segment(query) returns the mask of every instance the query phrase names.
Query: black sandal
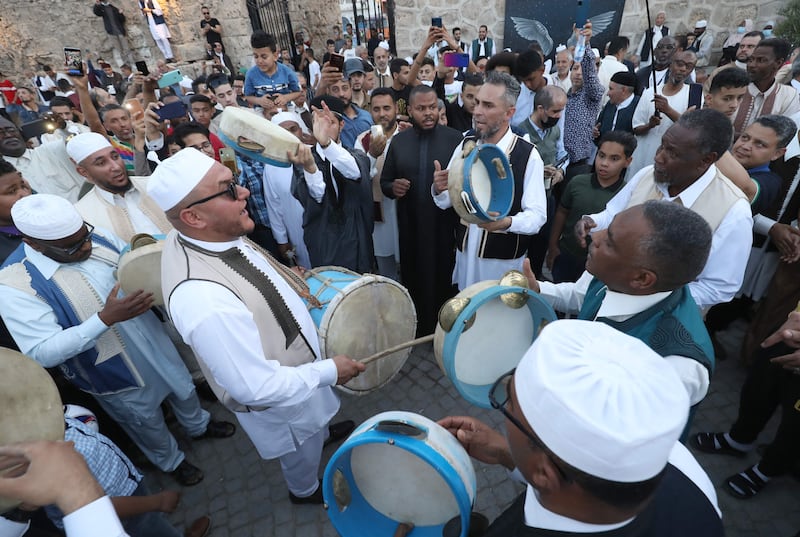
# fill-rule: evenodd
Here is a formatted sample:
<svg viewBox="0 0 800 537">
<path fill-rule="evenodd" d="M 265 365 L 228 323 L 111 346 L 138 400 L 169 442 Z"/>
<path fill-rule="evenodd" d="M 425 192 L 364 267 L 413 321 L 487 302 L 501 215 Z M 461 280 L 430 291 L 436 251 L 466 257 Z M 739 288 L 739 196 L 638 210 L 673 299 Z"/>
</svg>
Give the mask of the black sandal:
<svg viewBox="0 0 800 537">
<path fill-rule="evenodd" d="M 713 454 L 717 454 L 730 455 L 738 457 L 745 457 L 748 453 L 730 445 L 726 439 L 724 433 L 698 433 L 691 437 L 691 445 L 700 451 Z"/>
<path fill-rule="evenodd" d="M 749 499 L 757 495 L 769 483 L 761 478 L 755 471 L 755 465 L 731 477 L 726 480 L 726 491 L 735 497 L 741 499 Z"/>
</svg>

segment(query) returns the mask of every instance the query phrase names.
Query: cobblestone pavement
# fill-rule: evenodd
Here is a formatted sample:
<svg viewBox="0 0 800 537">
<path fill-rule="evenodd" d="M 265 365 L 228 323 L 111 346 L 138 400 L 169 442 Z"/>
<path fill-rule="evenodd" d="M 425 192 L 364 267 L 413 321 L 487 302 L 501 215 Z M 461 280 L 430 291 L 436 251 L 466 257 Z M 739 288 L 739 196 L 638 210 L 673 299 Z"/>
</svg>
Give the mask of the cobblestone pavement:
<svg viewBox="0 0 800 537">
<path fill-rule="evenodd" d="M 170 517 L 179 528 L 203 514 L 209 514 L 213 521 L 212 537 L 337 536 L 324 510 L 318 506 L 295 506 L 290 503 L 277 461 L 261 461 L 246 435 L 239 429 L 232 439 L 191 442 L 185 438 L 181 439 L 189 460 L 204 470 L 206 479 L 197 486 L 184 489 L 180 509 Z M 426 345 L 415 350 L 402 370 L 388 385 L 368 395 L 359 397 L 343 394 L 341 411 L 336 419 L 353 419 L 358 424 L 381 411 L 402 410 L 418 413 L 434 420 L 452 414 L 472 415 L 501 428 L 501 413 L 472 407 L 461 398 L 436 365 L 431 346 Z M 731 537 L 793 537 L 800 529 L 800 483 L 791 477 L 778 478 L 756 498 L 745 501 L 734 499 L 721 489 L 724 479 L 756 462 L 757 454 L 750 454 L 747 459 L 695 454 L 716 485 L 727 532 Z M 732 358 L 718 364 L 710 392 L 695 417 L 694 430 L 723 431 L 730 426 L 737 412 L 739 391 L 745 375 L 744 369 Z M 509 480 L 504 470 L 475 462 L 478 487 L 475 509 L 492 520 L 522 491 L 522 486 Z M 741 325 L 735 325 L 720 338 L 733 357 L 743 329 Z M 147 472 L 148 483 L 154 490 L 177 487 L 176 483 L 162 474 Z M 217 403 L 209 407 L 216 419 L 232 419 L 229 413 Z M 774 419 L 759 441 L 768 443 L 777 423 Z M 323 467 L 335 450 L 332 445 L 323 453 Z"/>
</svg>

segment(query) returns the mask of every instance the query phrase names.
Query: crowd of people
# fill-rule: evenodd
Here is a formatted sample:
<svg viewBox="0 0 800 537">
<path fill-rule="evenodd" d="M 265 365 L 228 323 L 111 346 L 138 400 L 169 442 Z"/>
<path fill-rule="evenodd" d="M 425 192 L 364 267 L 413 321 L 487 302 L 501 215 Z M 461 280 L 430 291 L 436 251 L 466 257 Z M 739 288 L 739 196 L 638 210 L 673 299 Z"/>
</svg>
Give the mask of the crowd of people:
<svg viewBox="0 0 800 537">
<path fill-rule="evenodd" d="M 28 475 L 0 480 L 0 494 L 16 495 L 32 506 L 57 504 L 46 512 L 57 526 L 85 536 L 84 524 L 108 522 L 108 534 L 180 535 L 158 512 L 175 510 L 177 495 L 150 495 L 124 451 L 132 450 L 184 487 L 198 484 L 204 473 L 188 461 L 163 420 L 163 402 L 193 440 L 231 437 L 237 426 L 210 418 L 197 396 L 219 401 L 232 413 L 263 459 L 279 459 L 292 504 L 322 504 L 319 468 L 323 448 L 350 435 L 353 421 L 330 423 L 340 406 L 332 388 L 363 373 L 365 365 L 347 356 L 323 356 L 314 323 L 304 302 L 303 269 L 332 265 L 399 280 L 414 300 L 420 336 L 434 331 L 441 306 L 460 291 L 515 269 L 564 318 L 544 330 L 519 365 L 492 388 L 492 404 L 506 416 L 506 436 L 471 418 L 450 416 L 440 420 L 476 459 L 505 466 L 527 485 L 526 491 L 490 528 L 487 535 L 534 535 L 534 529 L 613 535 L 723 535 L 712 483 L 684 445 L 713 454 L 745 455 L 776 409 L 782 409 L 778 432 L 758 463 L 727 479 L 722 488 L 741 500 L 751 498 L 800 462 L 800 314 L 794 312 L 800 300 L 800 190 L 800 60 L 790 43 L 743 20 L 714 69 L 713 37 L 701 19 L 690 36 L 672 36 L 661 11 L 635 50 L 623 35 L 598 44 L 589 21 L 548 58 L 537 41 L 520 51 L 500 50 L 482 25 L 476 39 L 464 42 L 460 28 L 432 25 L 413 57 L 396 59 L 374 28 L 366 45 L 353 47 L 353 30 L 334 28 L 322 57 L 298 34 L 292 52 L 260 29 L 251 35 L 252 65 L 238 72 L 223 48 L 221 23 L 204 6 L 200 25 L 212 63 L 210 73 L 162 84 L 172 58 L 168 30 L 157 0 L 138 0 L 164 58 L 148 73 L 89 57 L 84 74 L 57 74 L 49 67 L 27 84 L 1 87 L 5 106 L 0 113 L 0 346 L 17 349 L 51 371 L 65 398 L 78 398 L 117 427 L 105 438 L 68 421 L 68 435 L 98 447 L 79 450 L 88 465 L 59 470 L 81 485 L 66 491 L 37 488 L 56 456 L 71 465 L 75 458 L 62 444 L 33 444 L 0 449 L 0 457 L 28 457 Z M 492 144 L 507 156 L 515 190 L 509 213 L 478 224 L 464 221 L 453 208 L 450 171 L 474 145 Z M 729 432 L 692 432 L 690 419 L 712 385 L 715 362 L 727 357 L 716 336 L 738 317 L 751 321 L 739 358 L 750 367 L 736 420 Z M 140 233 L 164 236 L 161 276 L 164 304 L 145 291 L 122 293 L 115 277 L 119 254 Z M 242 150 L 222 129 L 222 112 L 228 107 L 243 109 L 291 133 L 299 143 L 276 162 Z M 0 519 L 0 535 L 22 535 L 35 511 L 17 508 Z M 98 1 L 94 10 L 123 44 L 124 28 L 110 3 Z M 212 521 L 202 516 L 184 534 L 206 536 Z M 224 163 L 230 145 L 239 150 L 232 165 Z M 31 129 L 42 118 L 53 124 L 51 129 Z"/>
</svg>

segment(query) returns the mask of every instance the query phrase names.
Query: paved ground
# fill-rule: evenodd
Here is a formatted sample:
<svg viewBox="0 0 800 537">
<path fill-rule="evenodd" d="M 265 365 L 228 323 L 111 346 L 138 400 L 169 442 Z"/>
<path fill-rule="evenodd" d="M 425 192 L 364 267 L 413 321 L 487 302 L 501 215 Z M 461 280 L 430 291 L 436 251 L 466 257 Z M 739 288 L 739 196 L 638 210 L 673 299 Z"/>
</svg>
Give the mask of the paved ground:
<svg viewBox="0 0 800 537">
<path fill-rule="evenodd" d="M 185 489 L 180 507 L 171 519 L 180 527 L 205 513 L 213 518 L 213 537 L 299 536 L 308 537 L 337 535 L 322 508 L 317 506 L 294 506 L 290 504 L 277 462 L 262 461 L 244 433 L 238 430 L 233 439 L 200 441 L 191 445 L 184 439 L 189 459 L 205 471 L 205 480 L 197 486 Z M 384 388 L 363 397 L 343 395 L 340 417 L 352 419 L 359 423 L 380 412 L 388 410 L 407 410 L 435 419 L 452 414 L 470 414 L 500 426 L 500 413 L 473 408 L 461 399 L 447 378 L 443 377 L 435 362 L 431 345 L 417 348 L 396 378 Z M 728 535 L 734 537 L 793 537 L 800 529 L 800 483 L 791 477 L 776 480 L 756 498 L 748 501 L 734 499 L 719 488 L 725 478 L 756 462 L 757 454 L 751 454 L 746 460 L 698 454 L 698 459 L 718 487 L 719 500 Z M 733 359 L 719 363 L 710 392 L 695 418 L 695 430 L 727 430 L 737 411 L 739 391 L 745 372 Z M 475 509 L 492 520 L 518 495 L 523 487 L 508 481 L 505 471 L 475 462 L 478 491 Z M 721 338 L 733 357 L 742 332 L 742 325 L 735 325 Z M 176 484 L 168 477 L 150 472 L 147 478 L 153 488 L 176 488 Z M 226 418 L 227 411 L 217 404 L 210 407 L 216 418 Z M 759 440 L 768 442 L 775 427 L 775 420 Z M 334 447 L 325 450 L 323 464 L 333 454 Z"/>
</svg>

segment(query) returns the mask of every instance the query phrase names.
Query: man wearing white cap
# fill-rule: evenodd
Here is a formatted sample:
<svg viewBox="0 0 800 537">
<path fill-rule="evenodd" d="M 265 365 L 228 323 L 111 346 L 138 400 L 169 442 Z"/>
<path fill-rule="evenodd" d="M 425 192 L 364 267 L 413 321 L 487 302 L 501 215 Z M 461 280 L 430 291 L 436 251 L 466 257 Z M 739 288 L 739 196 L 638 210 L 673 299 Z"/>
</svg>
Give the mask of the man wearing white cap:
<svg viewBox="0 0 800 537">
<path fill-rule="evenodd" d="M 128 243 L 134 234 L 143 233 L 154 235 L 167 233 L 172 228 L 161 209 L 146 193 L 146 177 L 128 177 L 123 159 L 104 135 L 91 132 L 73 137 L 66 145 L 67 152 L 76 165 L 76 171 L 94 186 L 75 206 L 84 220 L 100 227 L 113 231 L 116 236 Z"/>
<path fill-rule="evenodd" d="M 546 326 L 515 370 L 497 380 L 489 395 L 493 407 L 505 414 L 506 438 L 473 417 L 448 417 L 438 422 L 452 432 L 473 458 L 492 464 L 502 464 L 527 483 L 527 490 L 489 527 L 485 537 L 521 537 L 539 535 L 667 536 L 672 535 L 724 536 L 714 488 L 706 474 L 678 439 L 688 416 L 689 401 L 676 374 L 663 360 L 640 341 L 604 325 L 584 321 L 560 320 Z"/>
<path fill-rule="evenodd" d="M 699 20 L 695 23 L 694 32 L 695 38 L 693 42 L 686 50 L 695 52 L 697 59 L 696 68 L 706 67 L 710 62 L 711 49 L 714 39 L 713 33 L 707 29 L 707 20 Z"/>
<path fill-rule="evenodd" d="M 148 193 L 163 209 L 175 228 L 167 237 L 162 259 L 162 287 L 168 310 L 178 331 L 195 352 L 221 402 L 232 410 L 264 459 L 279 458 L 292 503 L 323 503 L 317 474 L 326 433 L 330 432 L 329 442 L 348 435 L 355 424 L 348 422 L 326 426 L 339 409 L 339 402 L 329 386 L 346 382 L 365 369 L 363 365 L 341 355 L 322 361 L 316 329 L 300 294 L 308 292 L 304 281 L 244 237 L 255 225 L 246 210 L 247 189 L 236 184 L 229 169 L 193 148 L 183 149 L 159 166 L 148 184 Z"/>
<path fill-rule="evenodd" d="M 153 464 L 185 486 L 196 484 L 203 478 L 202 471 L 189 463 L 166 425 L 159 405 L 168 400 L 178 421 L 193 438 L 231 436 L 235 430 L 231 423 L 210 421 L 209 413 L 201 408 L 188 373 L 156 316 L 150 310 L 153 295 L 140 291 L 121 297 L 115 275 L 120 250 L 125 244 L 109 233 L 102 233 L 85 223 L 69 201 L 52 195 L 38 194 L 23 198 L 14 204 L 11 213 L 15 225 L 23 235 L 23 245 L 8 258 L 0 275 L 0 312 L 21 351 L 45 367 L 59 366 L 64 376 L 80 389 L 94 396 L 102 407 L 117 421 Z"/>
<path fill-rule="evenodd" d="M 292 180 L 304 181 L 302 169 L 295 167 L 280 167 L 264 163 L 263 184 L 267 210 L 270 216 L 271 230 L 277 244 L 278 252 L 285 258 L 284 262 L 291 262 L 291 256 L 295 256 L 293 262 L 302 267 L 311 268 L 309 253 L 304 241 L 303 218 L 304 209 L 292 193 Z M 299 113 L 294 112 L 279 112 L 272 117 L 271 121 L 290 132 L 307 145 L 313 145 L 317 142 L 309 132 Z"/>
</svg>

